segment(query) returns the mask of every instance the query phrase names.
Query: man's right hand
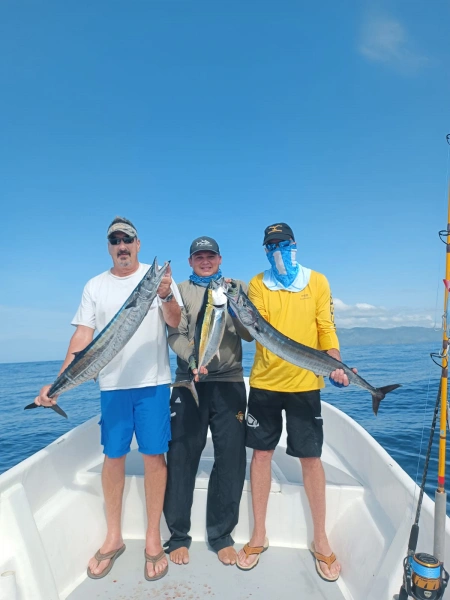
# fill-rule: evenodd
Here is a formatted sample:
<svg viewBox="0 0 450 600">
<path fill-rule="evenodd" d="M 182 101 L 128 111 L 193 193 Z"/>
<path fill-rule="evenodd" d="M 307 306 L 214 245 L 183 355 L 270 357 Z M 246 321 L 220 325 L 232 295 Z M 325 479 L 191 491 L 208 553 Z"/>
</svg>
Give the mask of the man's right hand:
<svg viewBox="0 0 450 600">
<path fill-rule="evenodd" d="M 194 376 L 194 381 L 197 382 L 199 381 L 199 376 L 198 371 L 197 369 L 193 369 L 192 372 Z M 207 375 L 208 373 L 208 371 L 206 367 L 202 366 L 200 369 L 200 374 L 203 375 Z"/>
<path fill-rule="evenodd" d="M 34 402 L 39 406 L 49 407 L 55 405 L 57 402 L 58 395 L 51 398 L 47 395 L 52 385 L 46 385 L 41 388 L 38 396 L 35 398 Z"/>
</svg>

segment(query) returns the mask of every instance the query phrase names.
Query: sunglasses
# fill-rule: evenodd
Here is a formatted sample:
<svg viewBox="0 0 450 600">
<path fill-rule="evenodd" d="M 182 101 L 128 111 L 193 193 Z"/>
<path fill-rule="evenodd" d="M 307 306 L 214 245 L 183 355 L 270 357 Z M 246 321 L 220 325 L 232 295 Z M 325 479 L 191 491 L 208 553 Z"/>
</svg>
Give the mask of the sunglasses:
<svg viewBox="0 0 450 600">
<path fill-rule="evenodd" d="M 108 238 L 109 243 L 112 245 L 120 245 L 121 241 L 128 245 L 129 244 L 133 243 L 136 238 L 133 236 L 125 236 L 127 237 L 119 238 Z"/>
<path fill-rule="evenodd" d="M 285 240 L 287 241 L 283 241 L 275 243 L 269 243 L 265 244 L 265 246 L 268 251 L 272 251 L 276 249 L 277 248 L 286 248 L 295 242 L 291 242 L 291 240 Z"/>
</svg>

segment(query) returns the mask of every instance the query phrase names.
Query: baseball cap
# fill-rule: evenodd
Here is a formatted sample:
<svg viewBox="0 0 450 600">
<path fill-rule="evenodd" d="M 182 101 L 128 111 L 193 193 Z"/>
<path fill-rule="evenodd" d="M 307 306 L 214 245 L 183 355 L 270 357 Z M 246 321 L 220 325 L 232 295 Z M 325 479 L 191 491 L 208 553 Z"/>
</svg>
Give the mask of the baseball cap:
<svg viewBox="0 0 450 600">
<path fill-rule="evenodd" d="M 276 239 L 283 240 L 295 239 L 293 232 L 290 226 L 285 223 L 277 223 L 267 227 L 264 231 L 264 238 L 263 245 L 271 242 L 269 241 Z"/>
<path fill-rule="evenodd" d="M 209 251 L 220 255 L 219 247 L 217 243 L 213 238 L 206 236 L 201 237 L 197 238 L 191 243 L 190 250 L 190 256 L 197 252 L 202 251 Z"/>
<path fill-rule="evenodd" d="M 133 224 L 127 219 L 123 217 L 117 216 L 112 222 L 109 226 L 107 231 L 107 235 L 108 239 L 114 232 L 120 231 L 128 235 L 133 237 L 137 237 L 137 231 Z"/>
</svg>

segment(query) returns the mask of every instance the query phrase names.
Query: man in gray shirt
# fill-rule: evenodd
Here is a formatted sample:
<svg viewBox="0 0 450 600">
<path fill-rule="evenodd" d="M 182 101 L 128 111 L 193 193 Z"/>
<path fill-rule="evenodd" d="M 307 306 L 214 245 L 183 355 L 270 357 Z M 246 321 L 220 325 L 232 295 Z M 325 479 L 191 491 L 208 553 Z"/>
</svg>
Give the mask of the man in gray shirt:
<svg viewBox="0 0 450 600">
<path fill-rule="evenodd" d="M 214 447 L 215 461 L 209 481 L 207 507 L 207 532 L 209 545 L 217 552 L 219 560 L 227 565 L 237 563 L 231 532 L 237 524 L 246 466 L 245 430 L 246 394 L 243 378 L 241 338 L 251 342 L 251 337 L 238 321 L 227 313 L 226 327 L 220 347 L 220 360 L 216 355 L 200 375 L 200 380 L 196 385 L 199 401 L 198 408 L 190 391 L 184 387 L 174 388 L 171 398 L 172 427 L 172 438 L 167 456 L 168 478 L 164 506 L 164 513 L 171 535 L 166 545 L 172 561 L 176 564 L 185 564 L 189 562 L 190 531 L 190 519 L 196 476 L 202 451 L 205 446 L 209 425 Z M 177 355 L 176 381 L 183 381 L 193 374 L 197 381 L 199 376 L 196 369 L 190 374 L 189 360 L 194 351 L 191 342 L 194 336 L 196 323 L 209 281 L 221 278 L 220 266 L 222 261 L 217 241 L 204 235 L 191 243 L 189 263 L 194 271 L 189 279 L 178 285 L 184 304 L 180 325 L 176 328 L 168 327 L 168 339 L 170 347 Z M 246 290 L 247 286 L 241 281 L 236 282 Z"/>
</svg>

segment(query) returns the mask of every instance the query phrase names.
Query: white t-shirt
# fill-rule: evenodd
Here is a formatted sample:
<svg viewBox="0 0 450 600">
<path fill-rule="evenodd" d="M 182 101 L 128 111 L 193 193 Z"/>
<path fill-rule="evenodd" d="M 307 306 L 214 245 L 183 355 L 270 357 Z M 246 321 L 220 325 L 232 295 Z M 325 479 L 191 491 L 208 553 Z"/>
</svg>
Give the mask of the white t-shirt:
<svg viewBox="0 0 450 600">
<path fill-rule="evenodd" d="M 100 390 L 130 389 L 171 383 L 171 378 L 165 322 L 163 316 L 161 299 L 157 296 L 140 326 L 126 345 L 111 362 L 103 368 L 99 375 Z M 150 265 L 140 263 L 137 271 L 130 276 L 120 277 L 113 275 L 109 270 L 89 280 L 84 289 L 80 306 L 72 322 L 74 326 L 82 325 L 92 328 L 99 332 L 105 327 L 118 311 L 146 273 Z M 172 282 L 171 289 L 179 305 L 184 306 L 176 283 Z"/>
</svg>

